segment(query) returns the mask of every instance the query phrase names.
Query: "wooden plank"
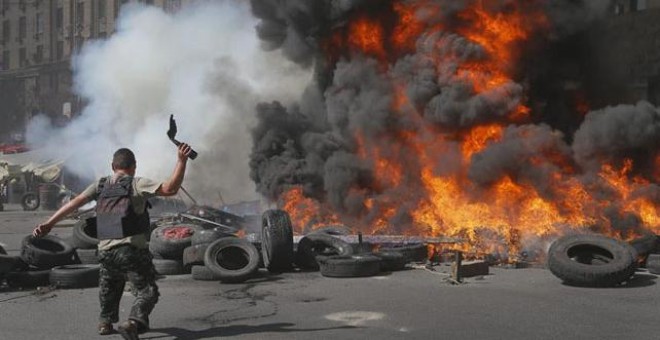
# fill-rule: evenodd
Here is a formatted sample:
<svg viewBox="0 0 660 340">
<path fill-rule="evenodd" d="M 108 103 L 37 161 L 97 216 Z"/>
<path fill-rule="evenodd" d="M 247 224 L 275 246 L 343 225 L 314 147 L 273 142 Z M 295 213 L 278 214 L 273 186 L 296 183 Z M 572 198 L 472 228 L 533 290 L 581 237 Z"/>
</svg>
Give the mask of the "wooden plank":
<svg viewBox="0 0 660 340">
<path fill-rule="evenodd" d="M 457 267 L 456 262 L 452 263 L 452 278 L 454 275 L 454 271 L 457 271 L 456 275 L 462 279 L 463 278 L 478 276 L 489 275 L 489 267 L 487 263 L 483 261 L 462 261 Z M 462 280 L 456 280 L 460 282 Z"/>
<path fill-rule="evenodd" d="M 441 237 L 412 236 L 398 235 L 366 235 L 362 234 L 362 241 L 374 244 L 401 244 L 424 243 L 442 244 L 443 243 L 447 244 L 462 243 L 466 242 L 466 240 L 461 238 Z M 349 243 L 359 243 L 360 235 L 332 235 Z M 294 243 L 298 243 L 300 239 L 305 236 L 299 235 L 294 235 Z"/>
</svg>

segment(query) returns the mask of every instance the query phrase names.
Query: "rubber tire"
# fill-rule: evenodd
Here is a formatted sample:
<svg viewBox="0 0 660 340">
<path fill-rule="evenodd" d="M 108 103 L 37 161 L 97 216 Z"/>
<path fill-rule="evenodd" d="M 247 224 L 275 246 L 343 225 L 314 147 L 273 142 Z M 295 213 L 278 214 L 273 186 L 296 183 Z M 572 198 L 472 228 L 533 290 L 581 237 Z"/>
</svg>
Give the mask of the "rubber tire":
<svg viewBox="0 0 660 340">
<path fill-rule="evenodd" d="M 17 261 L 17 257 L 13 256 L 9 256 L 4 254 L 0 254 L 0 276 L 10 272 L 14 270 Z"/>
<path fill-rule="evenodd" d="M 42 286 L 49 286 L 50 269 L 46 270 L 36 270 L 28 271 L 12 272 L 7 274 L 5 278 L 9 287 L 16 288 L 32 288 Z"/>
<path fill-rule="evenodd" d="M 23 194 L 21 198 L 21 205 L 25 212 L 26 211 L 33 211 L 38 209 L 40 205 L 40 200 L 38 194 L 33 192 L 28 192 L 24 194 Z"/>
<path fill-rule="evenodd" d="M 191 241 L 192 246 L 203 244 L 207 245 L 213 242 L 218 239 L 225 237 L 231 237 L 236 235 L 227 233 L 217 229 L 207 229 L 205 230 L 196 231 L 193 235 Z"/>
<path fill-rule="evenodd" d="M 600 235 L 570 235 L 559 238 L 551 246 L 548 252 L 548 267 L 553 274 L 569 285 L 592 287 L 611 287 L 629 279 L 634 273 L 636 265 L 634 254 L 634 250 L 629 244 Z M 610 263 L 602 264 L 602 257 L 611 258 Z M 590 264 L 583 262 L 598 260 L 598 264 Z M 578 256 L 582 256 L 581 260 Z"/>
<path fill-rule="evenodd" d="M 67 265 L 75 263 L 75 252 L 72 246 L 67 242 L 57 237 L 49 235 L 39 238 L 29 235 L 23 239 L 22 244 L 20 257 L 28 264 L 37 268 L 48 269 L 57 266 Z M 49 248 L 57 248 L 54 250 L 49 250 Z"/>
<path fill-rule="evenodd" d="M 152 231 L 149 243 L 149 249 L 151 253 L 160 255 L 163 259 L 180 260 L 182 259 L 184 249 L 192 245 L 192 236 L 176 239 L 165 238 L 163 233 L 172 228 L 187 227 L 191 228 L 195 232 L 203 230 L 201 226 L 195 224 L 183 223 L 176 224 L 158 227 Z"/>
<path fill-rule="evenodd" d="M 153 259 L 152 262 L 156 271 L 160 275 L 168 275 L 166 276 L 175 275 L 181 275 L 185 273 L 182 262 L 180 261 L 168 259 Z"/>
<path fill-rule="evenodd" d="M 76 264 L 74 265 L 68 265 L 55 267 L 51 269 L 49 278 L 50 284 L 58 288 L 70 289 L 75 288 L 86 288 L 97 287 L 99 284 L 99 278 L 100 266 L 97 264 Z"/>
<path fill-rule="evenodd" d="M 74 224 L 72 233 L 71 242 L 74 248 L 83 249 L 97 249 L 99 241 L 96 237 L 96 218 L 94 217 L 92 218 L 82 219 Z"/>
<path fill-rule="evenodd" d="M 373 255 L 382 259 L 381 267 L 381 271 L 390 272 L 395 271 L 399 271 L 405 269 L 406 265 L 408 262 L 406 257 L 402 253 L 398 252 L 393 252 L 384 251 L 373 253 Z"/>
<path fill-rule="evenodd" d="M 191 269 L 193 265 L 204 265 L 204 258 L 205 252 L 208 247 L 210 243 L 204 244 L 193 245 L 184 249 L 182 259 L 182 263 L 187 272 Z"/>
<path fill-rule="evenodd" d="M 0 244 L 0 255 L 7 255 L 6 251 Z"/>
<path fill-rule="evenodd" d="M 265 268 L 271 272 L 278 272 L 291 271 L 294 259 L 293 242 L 293 233 L 292 224 L 288 213 L 282 210 L 268 210 L 263 213 L 262 218 L 261 252 Z"/>
<path fill-rule="evenodd" d="M 660 254 L 650 254 L 647 259 L 646 263 L 646 267 L 649 272 L 653 274 L 660 275 Z"/>
<path fill-rule="evenodd" d="M 193 265 L 191 269 L 191 273 L 192 279 L 202 281 L 219 281 L 220 279 L 215 273 L 205 266 L 203 265 Z"/>
<path fill-rule="evenodd" d="M 328 225 L 330 226 L 326 226 L 313 230 L 309 233 L 308 234 L 318 233 L 322 233 L 334 236 L 341 236 L 348 235 L 352 234 L 352 230 L 348 227 L 343 225 Z"/>
<path fill-rule="evenodd" d="M 391 246 L 384 246 L 379 249 L 382 252 L 398 252 L 405 256 L 407 262 L 426 262 L 428 259 L 428 249 L 426 245 L 421 243 L 416 244 L 412 244 Z"/>
<path fill-rule="evenodd" d="M 218 277 L 220 281 L 227 283 L 238 283 L 243 282 L 253 277 L 258 270 L 259 262 L 259 253 L 255 246 L 248 241 L 236 238 L 222 238 L 211 243 L 206 250 L 204 260 L 205 265 Z M 224 257 L 219 257 L 224 254 Z"/>
<path fill-rule="evenodd" d="M 316 259 L 316 257 L 320 255 L 329 256 L 335 255 L 342 256 L 349 256 L 354 254 L 353 247 L 348 243 L 340 239 L 325 233 L 311 233 L 300 239 L 297 249 L 295 258 L 295 262 L 297 266 L 303 269 L 310 269 L 315 270 L 319 269 L 319 265 Z"/>
<path fill-rule="evenodd" d="M 358 254 L 360 255 L 342 256 L 319 256 L 317 260 L 320 266 L 321 275 L 328 277 L 335 277 L 339 278 L 352 277 L 366 277 L 378 274 L 381 270 L 382 260 L 378 257 L 371 254 Z"/>
<path fill-rule="evenodd" d="M 80 249 L 80 248 L 75 250 L 77 259 L 80 264 L 99 264 L 98 255 L 98 249 Z"/>
<path fill-rule="evenodd" d="M 648 234 L 633 240 L 629 242 L 631 246 L 635 249 L 637 257 L 643 257 L 647 255 L 651 252 L 655 250 L 658 244 L 658 237 L 654 234 Z"/>
</svg>

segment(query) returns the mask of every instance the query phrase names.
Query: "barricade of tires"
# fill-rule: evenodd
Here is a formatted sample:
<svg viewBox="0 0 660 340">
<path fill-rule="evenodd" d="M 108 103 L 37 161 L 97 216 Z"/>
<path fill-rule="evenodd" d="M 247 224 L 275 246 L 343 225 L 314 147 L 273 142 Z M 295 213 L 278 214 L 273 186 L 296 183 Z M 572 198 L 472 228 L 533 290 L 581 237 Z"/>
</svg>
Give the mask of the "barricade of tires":
<svg viewBox="0 0 660 340">
<path fill-rule="evenodd" d="M 41 238 L 36 238 L 30 235 L 22 240 L 20 256 L 9 256 L 5 254 L 0 254 L 0 276 L 4 277 L 9 287 L 21 289 L 32 288 L 43 286 L 53 286 L 59 288 L 79 288 L 94 287 L 98 285 L 99 265 L 90 264 L 86 265 L 76 264 L 77 258 L 74 248 L 68 242 L 57 237 L 49 235 Z"/>
<path fill-rule="evenodd" d="M 149 249 L 154 258 L 153 262 L 156 272 L 161 275 L 180 275 L 190 273 L 192 263 L 195 261 L 194 252 L 186 249 L 192 246 L 194 235 L 207 233 L 202 226 L 196 224 L 186 223 L 174 223 L 157 227 L 151 233 L 149 244 Z M 198 250 L 202 247 L 194 247 L 193 250 Z"/>
<path fill-rule="evenodd" d="M 304 270 L 319 270 L 324 277 L 363 277 L 376 275 L 382 272 L 388 272 L 404 270 L 409 262 L 424 262 L 428 258 L 426 245 L 420 243 L 414 244 L 391 246 L 384 246 L 375 251 L 373 245 L 368 243 L 349 244 L 336 236 L 346 235 L 351 232 L 344 227 L 326 227 L 308 234 L 299 241 L 294 260 L 296 266 Z"/>
</svg>

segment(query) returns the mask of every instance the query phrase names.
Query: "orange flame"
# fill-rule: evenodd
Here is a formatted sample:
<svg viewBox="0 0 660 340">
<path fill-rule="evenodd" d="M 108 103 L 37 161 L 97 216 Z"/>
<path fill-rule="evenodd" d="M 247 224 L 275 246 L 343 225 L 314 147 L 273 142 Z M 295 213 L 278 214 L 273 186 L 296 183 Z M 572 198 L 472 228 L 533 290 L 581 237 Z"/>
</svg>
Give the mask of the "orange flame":
<svg viewBox="0 0 660 340">
<path fill-rule="evenodd" d="M 639 216 L 639 225 L 660 234 L 660 212 L 658 204 L 635 194 L 650 182 L 631 175 L 634 165 L 630 159 L 619 167 L 612 165 L 603 166 L 596 184 L 586 184 L 578 178 L 576 167 L 561 154 L 548 151 L 525 161 L 531 166 L 543 168 L 548 182 L 548 190 L 541 190 L 511 175 L 505 176 L 486 188 L 476 188 L 465 173 L 472 159 L 489 146 L 501 140 L 507 123 L 527 120 L 531 111 L 522 98 L 510 108 L 507 121 L 477 126 L 452 134 L 436 131 L 425 122 L 423 115 L 414 108 L 406 92 L 406 80 L 392 77 L 392 116 L 406 121 L 407 126 L 389 135 L 371 139 L 365 138 L 362 131 L 354 132 L 357 156 L 371 166 L 375 187 L 371 192 L 361 187 L 350 189 L 366 197 L 360 218 L 342 216 L 338 213 L 330 213 L 327 204 L 304 196 L 301 187 L 293 187 L 281 197 L 298 230 L 302 232 L 322 224 L 344 222 L 365 232 L 378 233 L 394 230 L 401 233 L 434 236 L 460 236 L 469 240 L 468 244 L 452 246 L 461 250 L 484 253 L 501 253 L 513 256 L 522 250 L 521 245 L 528 240 L 557 235 L 567 230 L 599 227 L 601 231 L 620 238 L 629 238 L 633 236 L 614 229 L 610 218 L 602 213 L 610 204 L 618 204 L 618 214 L 634 214 Z M 463 10 L 458 16 L 460 22 L 451 33 L 458 33 L 483 49 L 485 56 L 479 60 L 460 63 L 454 70 L 456 56 L 427 55 L 439 71 L 452 68 L 455 79 L 464 82 L 476 94 L 507 95 L 507 85 L 515 83 L 515 67 L 519 60 L 520 46 L 539 30 L 546 30 L 550 24 L 543 13 L 517 8 L 524 3 L 511 1 L 508 10 L 493 13 L 478 5 Z M 428 15 L 438 14 L 439 9 L 429 1 L 395 1 L 392 9 L 395 20 L 366 15 L 358 16 L 348 23 L 347 29 L 333 35 L 325 45 L 337 47 L 347 44 L 352 50 L 377 59 L 382 66 L 395 59 L 391 55 L 414 50 L 419 37 L 445 29 L 440 25 L 428 26 L 415 15 L 424 9 Z M 402 232 L 393 222 L 401 207 L 405 207 L 411 219 Z M 602 189 L 615 193 L 617 203 L 594 194 Z M 455 153 L 461 157 L 460 164 L 444 164 L 446 155 Z M 660 154 L 655 159 L 656 178 L 660 178 Z M 585 109 L 578 103 L 577 111 Z M 520 136 L 529 140 L 534 136 Z M 437 169 L 453 168 L 444 172 Z"/>
</svg>

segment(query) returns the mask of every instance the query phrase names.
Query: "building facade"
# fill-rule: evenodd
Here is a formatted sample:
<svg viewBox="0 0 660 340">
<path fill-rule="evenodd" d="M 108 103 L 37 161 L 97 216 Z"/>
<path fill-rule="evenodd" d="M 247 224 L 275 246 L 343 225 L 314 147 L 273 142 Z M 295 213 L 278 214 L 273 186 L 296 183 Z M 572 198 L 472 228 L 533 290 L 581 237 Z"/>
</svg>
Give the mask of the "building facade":
<svg viewBox="0 0 660 340">
<path fill-rule="evenodd" d="M 122 6 L 130 2 L 139 2 L 160 7 L 169 12 L 177 11 L 181 5 L 181 0 L 0 0 L 0 123 L 0 143 L 15 139 L 21 139 L 27 121 L 36 114 L 44 114 L 50 116 L 56 124 L 63 124 L 80 111 L 82 104 L 72 91 L 71 57 L 89 40 L 104 39 L 114 33 L 116 21 Z"/>
</svg>

